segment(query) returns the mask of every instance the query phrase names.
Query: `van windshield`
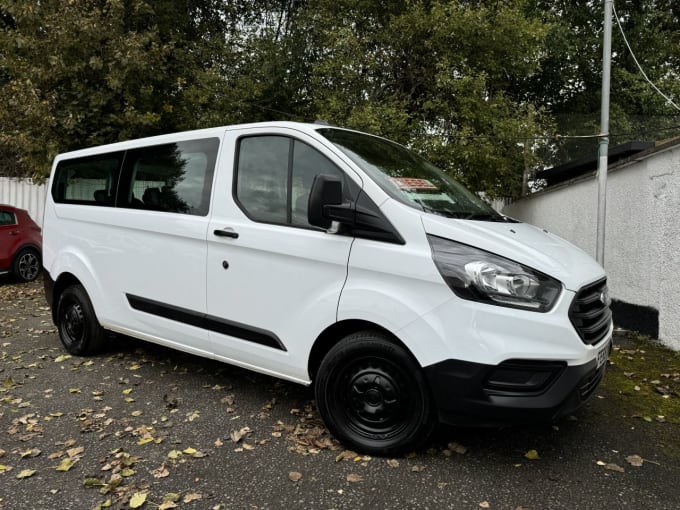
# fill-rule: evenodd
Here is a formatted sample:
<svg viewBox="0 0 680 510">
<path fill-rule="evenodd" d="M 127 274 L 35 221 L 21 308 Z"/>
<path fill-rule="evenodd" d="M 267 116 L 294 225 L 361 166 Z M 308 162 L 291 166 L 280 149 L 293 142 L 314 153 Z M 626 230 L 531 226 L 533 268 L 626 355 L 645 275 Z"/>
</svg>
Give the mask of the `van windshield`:
<svg viewBox="0 0 680 510">
<path fill-rule="evenodd" d="M 439 169 L 424 159 L 400 145 L 379 137 L 341 129 L 323 128 L 317 131 L 340 149 L 363 170 L 389 195 L 400 202 L 427 212 L 453 218 L 493 221 L 508 221 L 484 201 Z"/>
</svg>

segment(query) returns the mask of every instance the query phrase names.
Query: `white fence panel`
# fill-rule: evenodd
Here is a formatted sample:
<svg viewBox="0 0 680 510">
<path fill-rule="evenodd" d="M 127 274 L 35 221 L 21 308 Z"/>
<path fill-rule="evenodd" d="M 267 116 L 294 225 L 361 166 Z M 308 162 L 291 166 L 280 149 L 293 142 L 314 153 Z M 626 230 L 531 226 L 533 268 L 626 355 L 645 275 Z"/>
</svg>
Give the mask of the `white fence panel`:
<svg viewBox="0 0 680 510">
<path fill-rule="evenodd" d="M 32 219 L 42 227 L 44 209 L 46 194 L 46 184 L 36 185 L 29 179 L 20 179 L 4 177 L 0 177 L 0 203 L 14 206 L 28 211 Z"/>
</svg>

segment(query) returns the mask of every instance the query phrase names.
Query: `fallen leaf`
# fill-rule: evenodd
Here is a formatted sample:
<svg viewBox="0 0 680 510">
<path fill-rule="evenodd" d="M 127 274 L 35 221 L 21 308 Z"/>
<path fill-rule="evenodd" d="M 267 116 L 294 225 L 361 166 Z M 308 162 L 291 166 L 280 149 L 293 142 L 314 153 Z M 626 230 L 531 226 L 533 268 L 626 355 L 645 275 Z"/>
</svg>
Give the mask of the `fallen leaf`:
<svg viewBox="0 0 680 510">
<path fill-rule="evenodd" d="M 62 459 L 61 463 L 54 469 L 57 471 L 65 472 L 68 471 L 72 468 L 76 461 L 69 457 Z"/>
<path fill-rule="evenodd" d="M 84 452 L 84 447 L 75 447 L 77 448 L 72 448 L 67 450 L 66 452 L 67 454 L 70 458 L 74 458 L 78 456 L 82 453 Z"/>
<path fill-rule="evenodd" d="M 345 450 L 336 456 L 335 461 L 335 462 L 339 462 L 346 459 L 351 459 L 356 457 L 358 455 L 354 452 L 349 450 Z"/>
<path fill-rule="evenodd" d="M 86 478 L 83 482 L 83 486 L 87 488 L 100 487 L 107 485 L 101 481 L 99 478 L 91 477 L 90 478 Z"/>
<path fill-rule="evenodd" d="M 299 472 L 296 472 L 294 471 L 289 473 L 288 477 L 291 481 L 296 482 L 297 482 L 302 479 L 303 475 Z"/>
<path fill-rule="evenodd" d="M 490 505 L 488 501 L 484 501 L 479 503 L 479 507 L 484 508 L 490 508 Z"/>
<path fill-rule="evenodd" d="M 64 354 L 62 355 L 61 355 L 56 358 L 55 358 L 54 362 L 59 363 L 71 358 L 72 356 L 68 354 Z"/>
<path fill-rule="evenodd" d="M 237 443 L 247 434 L 251 432 L 251 429 L 248 427 L 244 427 L 237 431 L 233 431 L 230 433 L 230 437 L 233 442 Z"/>
<path fill-rule="evenodd" d="M 204 497 L 201 494 L 197 493 L 191 493 L 184 496 L 183 501 L 185 503 L 189 503 L 196 500 L 200 500 Z"/>
<path fill-rule="evenodd" d="M 611 463 L 607 463 L 604 467 L 607 471 L 608 470 L 619 472 L 625 472 L 625 469 L 621 467 L 616 464 Z"/>
<path fill-rule="evenodd" d="M 467 450 L 467 448 L 459 443 L 455 442 L 452 442 L 447 445 L 447 449 L 451 452 L 457 453 L 462 455 L 466 454 Z"/>
<path fill-rule="evenodd" d="M 151 472 L 151 473 L 154 477 L 155 478 L 164 478 L 168 476 L 169 474 L 169 470 L 163 465 L 161 465 L 161 466 Z"/>
<path fill-rule="evenodd" d="M 419 465 L 414 465 L 411 469 L 412 472 L 421 472 L 425 470 L 425 466 L 418 464 Z"/>
<path fill-rule="evenodd" d="M 130 508 L 137 509 L 135 508 L 140 508 L 146 501 L 147 493 L 143 492 L 136 492 L 131 498 L 129 502 Z"/>
<path fill-rule="evenodd" d="M 392 468 L 396 468 L 399 467 L 400 464 L 398 460 L 396 459 L 390 459 L 386 462 L 388 466 Z"/>
<path fill-rule="evenodd" d="M 536 460 L 540 459 L 538 452 L 536 450 L 532 449 L 525 453 L 524 457 L 528 459 L 529 460 Z"/>
<path fill-rule="evenodd" d="M 24 469 L 16 475 L 17 480 L 18 479 L 22 479 L 27 478 L 33 476 L 36 472 L 36 470 L 26 469 Z"/>
<path fill-rule="evenodd" d="M 167 457 L 174 460 L 180 458 L 182 455 L 182 451 L 178 450 L 172 450 L 168 453 Z"/>
<path fill-rule="evenodd" d="M 631 455 L 627 457 L 626 456 L 626 461 L 633 466 L 638 467 L 642 466 L 644 461 L 644 459 L 638 455 Z"/>
<path fill-rule="evenodd" d="M 354 483 L 360 482 L 363 481 L 363 477 L 361 475 L 353 473 L 349 473 L 346 478 L 347 482 Z"/>
<path fill-rule="evenodd" d="M 42 451 L 36 448 L 34 448 L 21 452 L 20 453 L 21 458 L 31 457 L 35 457 L 40 455 Z M 1 458 L 2 454 L 0 454 Z"/>
</svg>

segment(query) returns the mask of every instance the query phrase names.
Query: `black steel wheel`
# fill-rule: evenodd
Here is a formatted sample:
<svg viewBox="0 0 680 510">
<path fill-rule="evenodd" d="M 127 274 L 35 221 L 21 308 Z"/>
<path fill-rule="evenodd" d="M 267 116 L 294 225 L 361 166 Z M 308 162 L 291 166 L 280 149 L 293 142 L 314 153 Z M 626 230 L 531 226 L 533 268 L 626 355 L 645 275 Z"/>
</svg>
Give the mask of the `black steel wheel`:
<svg viewBox="0 0 680 510">
<path fill-rule="evenodd" d="M 318 409 L 328 428 L 339 440 L 352 449 L 375 455 L 399 455 L 413 450 L 427 440 L 435 424 L 430 392 L 419 365 L 406 350 L 381 333 L 366 331 L 348 336 L 332 348 L 321 362 L 315 382 L 315 390 Z"/>
<path fill-rule="evenodd" d="M 88 355 L 102 351 L 106 340 L 105 332 L 97 320 L 92 304 L 85 290 L 79 285 L 74 285 L 65 289 L 59 297 L 57 312 L 57 325 L 62 344 L 69 353 L 76 355 Z"/>
<path fill-rule="evenodd" d="M 25 248 L 18 253 L 14 259 L 12 271 L 15 277 L 20 281 L 24 283 L 34 281 L 38 276 L 40 274 L 41 266 L 40 254 L 35 249 L 29 248 Z"/>
</svg>

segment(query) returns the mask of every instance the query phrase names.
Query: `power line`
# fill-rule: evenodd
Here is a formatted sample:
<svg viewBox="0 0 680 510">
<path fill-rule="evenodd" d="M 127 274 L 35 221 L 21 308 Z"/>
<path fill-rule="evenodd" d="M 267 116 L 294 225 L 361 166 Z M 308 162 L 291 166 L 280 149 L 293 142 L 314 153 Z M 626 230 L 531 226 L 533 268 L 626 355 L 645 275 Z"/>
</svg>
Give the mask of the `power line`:
<svg viewBox="0 0 680 510">
<path fill-rule="evenodd" d="M 638 61 L 628 41 L 624 32 L 614 5 L 612 2 L 613 13 L 624 41 L 634 61 L 645 80 L 649 83 L 650 86 L 670 103 L 675 109 L 680 111 L 680 107 L 674 103 L 670 97 L 665 94 L 650 80 L 641 66 Z"/>
</svg>

